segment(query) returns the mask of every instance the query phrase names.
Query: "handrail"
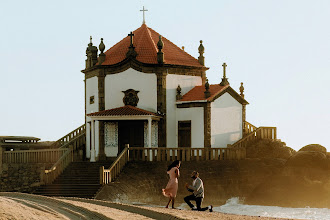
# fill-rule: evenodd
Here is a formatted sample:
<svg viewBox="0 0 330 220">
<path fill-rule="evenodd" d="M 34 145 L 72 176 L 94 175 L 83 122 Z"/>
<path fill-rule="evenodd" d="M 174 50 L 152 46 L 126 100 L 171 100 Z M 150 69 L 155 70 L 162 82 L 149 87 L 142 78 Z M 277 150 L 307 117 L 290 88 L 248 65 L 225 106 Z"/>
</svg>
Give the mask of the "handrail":
<svg viewBox="0 0 330 220">
<path fill-rule="evenodd" d="M 112 164 L 109 169 L 104 169 L 104 166 L 101 166 L 100 169 L 100 184 L 105 185 L 103 184 L 107 184 L 114 180 L 116 178 L 117 178 L 123 168 L 127 163 L 129 160 L 129 146 L 128 144 L 122 152 L 121 152 L 117 158 Z"/>
<path fill-rule="evenodd" d="M 45 169 L 44 180 L 45 184 L 51 184 L 63 171 L 72 161 L 73 160 L 72 155 L 72 149 L 68 148 L 67 147 L 66 151 L 58 161 L 49 169 Z"/>
<path fill-rule="evenodd" d="M 42 149 L 38 150 L 29 150 L 9 151 L 4 151 L 3 154 L 3 163 L 53 163 L 57 161 L 65 152 L 65 149 Z"/>
<path fill-rule="evenodd" d="M 244 131 L 243 129 L 244 135 L 248 135 L 249 134 L 257 129 L 257 127 L 246 121 L 244 123 Z"/>
<path fill-rule="evenodd" d="M 61 138 L 52 144 L 51 147 L 56 148 L 62 148 L 66 145 L 75 140 L 83 135 L 85 135 L 86 131 L 86 126 L 84 123 L 83 125 L 77 128 L 71 132 Z"/>
<path fill-rule="evenodd" d="M 68 134 L 64 136 L 51 145 L 51 147 L 56 148 L 63 150 L 67 150 L 66 151 L 63 155 L 49 170 L 45 170 L 45 176 L 44 180 L 45 184 L 51 184 L 64 170 L 73 160 L 73 154 L 80 146 L 85 140 L 85 138 L 81 138 L 86 134 L 86 126 L 84 123 L 83 125 L 74 130 Z"/>
<path fill-rule="evenodd" d="M 277 137 L 277 128 L 275 127 L 260 127 L 258 128 L 243 138 L 231 145 L 228 146 L 231 148 L 237 148 L 246 147 L 248 142 L 252 140 L 269 139 L 273 139 L 274 141 Z"/>
</svg>

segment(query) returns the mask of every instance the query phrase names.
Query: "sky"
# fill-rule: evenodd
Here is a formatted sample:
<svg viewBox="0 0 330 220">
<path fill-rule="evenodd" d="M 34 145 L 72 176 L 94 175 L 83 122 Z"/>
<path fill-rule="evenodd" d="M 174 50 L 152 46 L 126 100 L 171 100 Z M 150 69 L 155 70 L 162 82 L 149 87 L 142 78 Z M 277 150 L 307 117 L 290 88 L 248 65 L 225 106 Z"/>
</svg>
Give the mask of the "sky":
<svg viewBox="0 0 330 220">
<path fill-rule="evenodd" d="M 200 39 L 205 47 L 205 65 L 210 68 L 206 73 L 211 84 L 220 83 L 222 75 L 222 63 L 227 62 L 227 74 L 231 87 L 239 92 L 240 82 L 244 83 L 246 100 L 250 103 L 247 107 L 247 121 L 256 126 L 277 126 L 278 138 L 297 151 L 307 144 L 321 144 L 330 151 L 330 62 L 330 0 L 218 0 L 206 1 L 184 0 L 178 1 L 170 0 L 164 1 L 142 0 L 129 1 L 101 0 L 96 2 L 83 0 L 59 0 L 55 1 L 41 0 L 22 1 L 24 0 L 2 1 L 0 11 L 0 24 L 2 30 L 0 36 L 0 100 L 0 135 L 27 136 L 39 137 L 43 141 L 55 141 L 84 123 L 84 75 L 80 72 L 84 68 L 86 56 L 85 51 L 91 35 L 94 45 L 98 46 L 102 36 L 107 50 L 130 33 L 142 25 L 142 6 L 146 7 L 146 24 L 180 47 L 185 45 L 185 51 L 197 58 Z"/>
</svg>

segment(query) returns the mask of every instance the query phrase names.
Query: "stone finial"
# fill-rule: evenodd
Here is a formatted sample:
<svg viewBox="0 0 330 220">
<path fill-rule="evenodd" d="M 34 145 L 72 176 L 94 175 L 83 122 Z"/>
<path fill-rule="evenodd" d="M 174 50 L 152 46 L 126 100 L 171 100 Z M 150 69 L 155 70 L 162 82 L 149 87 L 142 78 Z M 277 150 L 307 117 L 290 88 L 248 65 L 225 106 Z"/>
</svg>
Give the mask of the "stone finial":
<svg viewBox="0 0 330 220">
<path fill-rule="evenodd" d="M 205 98 L 209 98 L 210 96 L 211 95 L 209 90 L 210 86 L 208 82 L 208 80 L 206 77 L 205 90 L 204 92 Z"/>
<path fill-rule="evenodd" d="M 182 48 L 183 52 L 185 49 L 185 47 L 183 45 Z"/>
<path fill-rule="evenodd" d="M 244 97 L 244 89 L 243 82 L 241 82 L 241 85 L 239 89 L 240 91 L 240 95 L 243 99 Z"/>
<path fill-rule="evenodd" d="M 226 78 L 226 70 L 227 64 L 225 63 L 223 63 L 222 67 L 223 65 L 223 76 L 222 80 L 220 84 L 222 86 L 229 85 L 228 78 Z"/>
<path fill-rule="evenodd" d="M 101 41 L 99 45 L 99 49 L 101 53 L 103 53 L 105 49 L 105 45 L 103 41 L 103 38 L 101 38 Z"/>
<path fill-rule="evenodd" d="M 204 47 L 202 43 L 204 42 L 201 40 L 200 39 L 200 44 L 198 48 L 198 49 L 200 56 L 198 58 L 199 63 L 204 66 L 205 66 L 205 57 L 203 56 L 204 52 Z"/>
<path fill-rule="evenodd" d="M 103 38 L 101 38 L 101 41 L 99 45 L 100 55 L 99 53 L 98 63 L 99 65 L 103 63 L 105 61 L 105 57 L 106 55 L 104 53 L 105 48 L 105 44 L 103 42 Z"/>
<path fill-rule="evenodd" d="M 133 32 L 129 32 L 131 33 L 127 35 L 130 37 L 130 44 L 128 52 L 126 54 L 127 59 L 129 57 L 135 58 L 137 56 L 137 52 L 135 50 L 135 46 L 134 48 L 133 41 L 134 34 Z"/>
<path fill-rule="evenodd" d="M 179 86 L 178 84 L 177 91 L 176 100 L 178 100 L 182 99 L 181 90 L 180 84 Z"/>
<path fill-rule="evenodd" d="M 97 56 L 98 50 L 96 46 L 93 46 L 92 40 L 92 36 L 90 36 L 90 43 L 89 43 L 87 48 L 86 49 L 86 57 L 87 55 L 86 64 L 86 68 L 92 67 L 93 66 L 98 62 L 98 58 Z"/>
<path fill-rule="evenodd" d="M 159 64 L 163 64 L 164 62 L 164 52 L 163 54 L 162 50 L 164 46 L 164 44 L 162 40 L 162 36 L 160 34 L 159 36 L 159 40 L 157 44 L 158 49 L 157 56 L 157 60 Z"/>
</svg>

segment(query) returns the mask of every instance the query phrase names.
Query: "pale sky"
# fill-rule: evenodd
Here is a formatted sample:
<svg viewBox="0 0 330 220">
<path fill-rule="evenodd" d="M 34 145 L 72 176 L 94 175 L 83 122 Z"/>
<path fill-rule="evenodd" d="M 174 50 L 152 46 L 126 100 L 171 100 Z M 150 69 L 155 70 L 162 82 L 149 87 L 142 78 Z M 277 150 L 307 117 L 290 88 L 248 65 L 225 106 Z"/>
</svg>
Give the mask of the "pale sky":
<svg viewBox="0 0 330 220">
<path fill-rule="evenodd" d="M 142 14 L 139 10 L 144 6 L 149 10 L 146 14 L 146 24 L 180 47 L 184 45 L 186 51 L 197 59 L 199 42 L 202 39 L 205 49 L 205 62 L 208 67 L 207 76 L 211 84 L 219 83 L 222 76 L 222 63 L 227 62 L 227 76 L 232 87 L 239 92 L 240 82 L 244 82 L 246 100 L 250 103 L 247 107 L 247 121 L 257 126 L 276 126 L 278 130 L 278 138 L 297 150 L 308 144 L 317 143 L 330 149 L 330 27 L 330 0 L 222 0 L 204 1 L 184 0 L 178 1 L 130 0 L 114 1 L 59 0 L 55 1 L 42 0 L 20 1 L 15 0 L 1 2 L 0 13 L 1 30 L 0 43 L 1 86 L 0 91 L 1 104 L 0 111 L 0 135 L 31 136 L 39 137 L 44 141 L 58 139 L 84 123 L 84 75 L 80 72 L 84 67 L 86 47 L 89 41 L 89 36 L 93 35 L 93 43 L 98 46 L 102 36 L 107 49 L 142 25 Z"/>
</svg>

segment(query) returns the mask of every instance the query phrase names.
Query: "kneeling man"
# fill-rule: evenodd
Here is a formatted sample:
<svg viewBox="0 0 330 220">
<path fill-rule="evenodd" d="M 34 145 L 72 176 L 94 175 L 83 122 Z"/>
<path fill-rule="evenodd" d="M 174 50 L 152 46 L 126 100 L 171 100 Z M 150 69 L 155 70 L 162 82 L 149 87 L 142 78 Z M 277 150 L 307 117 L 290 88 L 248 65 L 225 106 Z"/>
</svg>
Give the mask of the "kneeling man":
<svg viewBox="0 0 330 220">
<path fill-rule="evenodd" d="M 193 209 L 191 210 L 204 211 L 209 209 L 211 213 L 213 211 L 212 206 L 211 204 L 210 208 L 208 207 L 201 208 L 201 204 L 204 197 L 204 190 L 203 181 L 199 178 L 199 174 L 197 171 L 193 171 L 191 175 L 191 177 L 193 180 L 192 185 L 188 185 L 186 182 L 185 187 L 186 187 L 188 191 L 192 192 L 193 194 L 190 195 L 185 197 L 184 200 L 189 206 L 189 207 Z M 195 208 L 193 204 L 190 201 L 192 200 L 196 202 L 196 204 L 197 208 Z"/>
</svg>

